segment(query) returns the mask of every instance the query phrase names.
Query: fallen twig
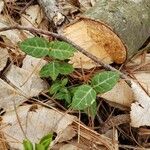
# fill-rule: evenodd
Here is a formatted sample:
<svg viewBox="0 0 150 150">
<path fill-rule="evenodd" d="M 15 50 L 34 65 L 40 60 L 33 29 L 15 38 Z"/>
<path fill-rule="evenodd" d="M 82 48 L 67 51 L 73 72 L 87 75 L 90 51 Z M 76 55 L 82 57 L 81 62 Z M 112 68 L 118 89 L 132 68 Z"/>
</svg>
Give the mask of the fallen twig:
<svg viewBox="0 0 150 150">
<path fill-rule="evenodd" d="M 104 133 L 103 134 L 105 133 L 110 129 L 115 126 L 117 126 L 123 124 L 131 122 L 130 121 L 130 114 L 125 114 L 121 115 L 118 115 L 111 118 L 106 122 L 105 122 L 101 128 L 100 129 L 100 133 Z"/>
<path fill-rule="evenodd" d="M 69 39 L 64 36 L 63 35 L 48 31 L 39 29 L 32 27 L 26 27 L 18 25 L 13 25 L 15 26 L 5 27 L 0 29 L 0 33 L 1 32 L 9 30 L 12 30 L 16 29 L 21 30 L 25 30 L 33 33 L 34 31 L 34 33 L 43 34 L 45 35 L 54 37 L 58 39 L 66 42 L 72 45 L 73 46 L 80 52 L 95 62 L 100 65 L 107 70 L 115 71 L 118 72 L 121 78 L 125 79 L 128 84 L 130 84 L 130 78 L 120 71 L 108 64 L 106 64 L 101 61 L 95 56 L 92 54 L 88 52 L 84 49 Z"/>
</svg>

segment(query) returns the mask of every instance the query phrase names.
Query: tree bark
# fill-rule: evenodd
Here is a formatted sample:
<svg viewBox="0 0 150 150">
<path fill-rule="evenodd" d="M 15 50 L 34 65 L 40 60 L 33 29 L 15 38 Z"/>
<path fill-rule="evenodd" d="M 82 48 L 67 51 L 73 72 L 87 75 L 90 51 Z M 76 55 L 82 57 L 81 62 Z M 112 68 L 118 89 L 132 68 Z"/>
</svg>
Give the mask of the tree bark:
<svg viewBox="0 0 150 150">
<path fill-rule="evenodd" d="M 115 62 L 119 64 L 123 63 L 126 59 L 130 58 L 134 54 L 135 54 L 148 38 L 150 34 L 150 0 L 98 0 L 94 6 L 90 9 L 76 22 L 68 26 L 64 30 L 64 34 L 76 43 L 83 47 L 94 55 L 98 57 L 102 60 L 107 63 Z M 78 53 L 71 59 L 71 64 L 72 62 L 76 68 L 80 67 L 79 60 L 80 56 L 80 63 L 82 58 L 82 66 L 85 68 L 91 68 L 95 65 L 92 62 Z"/>
<path fill-rule="evenodd" d="M 125 62 L 129 58 L 135 54 L 148 38 L 150 34 L 150 0 L 97 0 L 94 6 L 86 12 L 75 22 L 69 25 L 63 29 L 63 34 L 71 40 L 89 52 L 96 56 L 105 63 L 109 64 L 113 62 L 120 64 Z M 59 18 L 54 22 L 59 23 L 60 10 L 57 7 L 56 0 L 38 0 L 43 7 L 50 21 L 51 21 L 55 18 Z M 96 66 L 96 64 L 88 58 L 82 54 L 78 52 L 71 58 L 70 62 L 77 68 L 84 68 L 89 69 Z"/>
<path fill-rule="evenodd" d="M 128 50 L 128 56 L 130 56 L 136 52 L 144 43 L 148 38 L 150 35 L 150 1 L 148 0 L 99 0 L 96 5 L 87 12 L 85 13 L 85 17 L 93 20 L 102 22 L 110 27 L 113 31 L 113 32 L 117 34 L 124 43 Z"/>
<path fill-rule="evenodd" d="M 57 26 L 61 24 L 65 21 L 65 18 L 60 9 L 57 3 L 57 0 L 38 0 L 38 1 L 40 5 L 43 9 L 49 21 L 53 23 L 53 24 Z"/>
</svg>

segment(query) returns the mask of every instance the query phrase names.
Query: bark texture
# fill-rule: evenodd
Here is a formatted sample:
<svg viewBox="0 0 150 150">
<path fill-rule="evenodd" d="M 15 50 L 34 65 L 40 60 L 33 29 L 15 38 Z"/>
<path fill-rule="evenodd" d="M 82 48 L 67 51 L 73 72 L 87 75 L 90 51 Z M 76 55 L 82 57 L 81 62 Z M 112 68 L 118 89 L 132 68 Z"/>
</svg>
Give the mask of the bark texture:
<svg viewBox="0 0 150 150">
<path fill-rule="evenodd" d="M 123 63 L 126 59 L 130 58 L 134 54 L 135 54 L 148 38 L 150 34 L 150 0 L 98 0 L 93 7 L 83 14 L 79 20 L 73 24 L 70 25 L 64 29 L 64 34 L 73 41 L 77 44 L 84 48 L 89 52 L 96 56 L 105 63 L 110 63 L 115 62 L 119 64 Z M 70 59 L 72 64 L 73 62 L 74 67 L 79 68 L 83 67 L 87 69 L 91 68 L 95 66 L 89 59 L 78 53 L 76 53 L 74 57 Z"/>
<path fill-rule="evenodd" d="M 148 0 L 99 0 L 95 5 L 95 6 L 85 13 L 85 17 L 96 21 L 102 22 L 110 27 L 120 38 L 123 42 L 127 48 L 128 53 L 128 57 L 129 57 L 135 53 L 143 44 L 148 38 L 150 35 L 150 1 Z"/>
<path fill-rule="evenodd" d="M 40 5 L 43 9 L 46 15 L 50 22 L 53 22 L 56 26 L 62 24 L 64 22 L 65 18 L 63 14 L 62 14 L 60 9 L 57 3 L 57 0 L 38 0 L 38 1 Z"/>
<path fill-rule="evenodd" d="M 78 45 L 99 58 L 102 61 L 107 64 L 114 62 L 120 64 L 124 62 L 134 54 L 135 54 L 148 38 L 150 34 L 150 0 L 97 0 L 94 6 L 85 12 L 80 18 L 80 19 L 64 28 L 62 33 L 71 40 Z M 57 25 L 61 24 L 64 20 L 63 15 L 60 8 L 57 4 L 60 0 L 38 0 L 44 10 L 50 21 L 54 22 Z M 80 68 L 82 67 L 88 69 L 97 66 L 93 61 L 82 54 L 78 52 L 74 56 L 70 61 L 74 66 L 76 68 Z M 72 0 L 67 0 L 67 2 L 70 1 Z"/>
</svg>

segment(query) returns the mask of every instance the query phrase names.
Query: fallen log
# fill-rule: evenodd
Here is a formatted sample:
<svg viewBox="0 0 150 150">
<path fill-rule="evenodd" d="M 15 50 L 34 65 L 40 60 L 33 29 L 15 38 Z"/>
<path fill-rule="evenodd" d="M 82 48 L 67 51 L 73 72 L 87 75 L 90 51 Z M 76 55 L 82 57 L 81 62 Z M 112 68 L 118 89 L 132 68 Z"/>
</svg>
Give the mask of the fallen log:
<svg viewBox="0 0 150 150">
<path fill-rule="evenodd" d="M 105 63 L 109 64 L 113 62 L 120 64 L 124 63 L 125 61 L 136 53 L 148 38 L 150 34 L 150 5 L 149 0 L 98 0 L 95 5 L 82 15 L 78 20 L 71 24 L 67 26 L 63 29 L 63 34 L 70 39 L 75 43 L 82 47 L 89 52 L 96 56 Z M 88 69 L 97 65 L 94 62 L 82 54 L 78 52 L 71 58 L 70 62 L 73 63 L 74 67 L 79 68 L 83 67 Z"/>
</svg>

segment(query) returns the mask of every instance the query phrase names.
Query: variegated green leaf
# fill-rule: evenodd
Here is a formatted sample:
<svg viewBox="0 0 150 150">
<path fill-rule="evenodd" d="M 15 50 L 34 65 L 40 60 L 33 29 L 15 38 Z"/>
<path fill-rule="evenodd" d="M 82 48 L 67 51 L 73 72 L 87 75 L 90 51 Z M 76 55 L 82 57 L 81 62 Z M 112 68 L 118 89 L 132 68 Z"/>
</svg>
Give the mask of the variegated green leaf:
<svg viewBox="0 0 150 150">
<path fill-rule="evenodd" d="M 91 83 L 93 88 L 94 88 L 97 93 L 101 94 L 106 92 L 110 90 L 115 86 L 119 79 L 119 74 L 117 72 L 111 71 L 104 71 L 104 72 L 96 74 L 92 79 Z"/>
<path fill-rule="evenodd" d="M 74 70 L 73 66 L 71 64 L 65 63 L 60 63 L 60 67 L 59 68 L 60 74 L 66 75 L 72 73 Z"/>
<path fill-rule="evenodd" d="M 95 91 L 91 86 L 87 85 L 80 85 L 82 86 L 78 87 L 74 94 L 71 106 L 72 106 L 73 109 L 79 110 L 83 110 L 92 105 L 96 100 L 96 93 Z"/>
<path fill-rule="evenodd" d="M 55 61 L 52 61 L 54 62 L 49 62 L 51 63 L 47 64 L 44 66 L 43 67 L 40 72 L 40 76 L 43 77 L 50 77 L 53 79 L 51 80 L 56 80 L 56 79 L 59 74 L 59 63 Z"/>
<path fill-rule="evenodd" d="M 51 56 L 55 58 L 55 59 L 64 60 L 70 58 L 72 55 L 73 57 L 74 51 L 75 53 L 75 48 L 71 45 L 65 42 L 58 41 L 54 41 L 50 43 L 49 46 L 51 50 L 49 53 L 49 56 Z"/>
<path fill-rule="evenodd" d="M 20 49 L 27 54 L 32 56 L 35 57 L 39 58 L 44 57 L 49 54 L 49 42 L 43 38 L 37 37 L 33 37 L 35 38 L 29 38 L 25 40 L 19 44 Z"/>
</svg>

